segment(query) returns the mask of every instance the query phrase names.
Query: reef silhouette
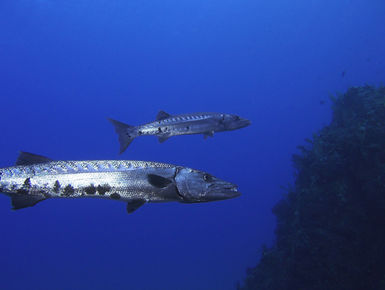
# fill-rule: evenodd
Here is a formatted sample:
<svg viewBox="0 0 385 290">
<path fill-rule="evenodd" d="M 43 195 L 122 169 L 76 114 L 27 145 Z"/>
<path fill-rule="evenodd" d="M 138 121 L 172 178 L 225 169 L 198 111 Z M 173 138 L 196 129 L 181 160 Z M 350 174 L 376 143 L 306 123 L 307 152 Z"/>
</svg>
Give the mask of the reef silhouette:
<svg viewBox="0 0 385 290">
<path fill-rule="evenodd" d="M 292 159 L 295 170 L 295 183 L 288 190 L 284 197 L 273 209 L 277 222 L 275 243 L 271 248 L 263 247 L 260 260 L 256 267 L 249 269 L 243 286 L 236 288 L 245 290 L 254 289 L 284 290 L 335 289 L 385 289 L 385 87 L 376 88 L 371 86 L 349 88 L 346 93 L 331 97 L 333 113 L 331 123 L 313 135 L 312 139 L 306 139 L 306 146 L 298 146 L 299 154 L 295 154 Z"/>
</svg>

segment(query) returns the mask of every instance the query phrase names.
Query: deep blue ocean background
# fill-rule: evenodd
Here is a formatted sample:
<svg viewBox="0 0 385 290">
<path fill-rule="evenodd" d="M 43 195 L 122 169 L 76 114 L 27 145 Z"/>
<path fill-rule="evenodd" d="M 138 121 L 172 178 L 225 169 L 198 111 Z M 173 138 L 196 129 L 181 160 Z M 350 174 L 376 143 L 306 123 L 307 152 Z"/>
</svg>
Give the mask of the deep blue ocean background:
<svg viewBox="0 0 385 290">
<path fill-rule="evenodd" d="M 21 211 L 12 211 L 8 197 L 0 195 L 0 289 L 6 289 L 233 289 L 236 281 L 243 281 L 247 267 L 257 264 L 261 244 L 272 244 L 275 224 L 271 209 L 285 191 L 281 188 L 294 181 L 291 156 L 307 137 L 331 121 L 329 95 L 345 91 L 349 86 L 385 84 L 385 3 L 381 0 L 266 1 L 250 0 L 131 0 L 60 1 L 44 0 L 0 0 L 0 87 L 1 111 L 0 168 L 13 165 L 20 149 L 61 160 L 132 159 L 166 162 L 200 169 L 237 184 L 243 195 L 239 198 L 215 203 L 195 204 L 147 204 L 131 215 L 127 214 L 123 202 L 91 199 L 52 199 Z M 154 136 L 137 138 L 122 155 L 118 155 L 119 148 L 116 134 L 106 118 L 110 117 L 134 125 L 152 121 L 160 109 L 174 114 L 204 111 L 235 113 L 252 120 L 252 126 L 237 131 L 220 133 L 206 141 L 200 135 L 173 137 L 161 145 Z"/>
</svg>

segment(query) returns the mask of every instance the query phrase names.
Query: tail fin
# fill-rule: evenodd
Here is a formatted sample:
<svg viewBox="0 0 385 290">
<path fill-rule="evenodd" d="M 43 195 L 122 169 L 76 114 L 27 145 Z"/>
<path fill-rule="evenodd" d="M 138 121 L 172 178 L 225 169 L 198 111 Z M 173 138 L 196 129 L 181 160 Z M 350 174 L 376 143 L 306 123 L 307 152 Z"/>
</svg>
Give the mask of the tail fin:
<svg viewBox="0 0 385 290">
<path fill-rule="evenodd" d="M 108 120 L 114 125 L 116 133 L 118 134 L 120 146 L 120 154 L 123 153 L 133 140 L 136 136 L 135 131 L 134 132 L 135 127 L 126 124 L 109 118 Z"/>
</svg>

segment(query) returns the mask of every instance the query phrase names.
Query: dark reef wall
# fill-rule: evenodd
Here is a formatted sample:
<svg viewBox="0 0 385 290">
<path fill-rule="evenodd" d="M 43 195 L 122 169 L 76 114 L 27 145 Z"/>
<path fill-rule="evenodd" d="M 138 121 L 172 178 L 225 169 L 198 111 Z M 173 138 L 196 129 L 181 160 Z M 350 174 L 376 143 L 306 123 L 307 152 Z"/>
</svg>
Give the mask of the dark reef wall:
<svg viewBox="0 0 385 290">
<path fill-rule="evenodd" d="M 293 161 L 296 172 L 296 180 L 293 188 L 289 189 L 287 195 L 272 209 L 277 218 L 276 243 L 272 248 L 264 248 L 260 262 L 256 267 L 248 270 L 247 277 L 242 289 L 296 290 L 321 289 L 385 289 L 385 87 L 377 88 L 367 86 L 350 88 L 345 94 L 333 98 L 333 116 L 331 124 L 314 135 L 312 140 L 306 140 L 307 145 L 298 147 L 300 154 L 293 155 Z"/>
</svg>

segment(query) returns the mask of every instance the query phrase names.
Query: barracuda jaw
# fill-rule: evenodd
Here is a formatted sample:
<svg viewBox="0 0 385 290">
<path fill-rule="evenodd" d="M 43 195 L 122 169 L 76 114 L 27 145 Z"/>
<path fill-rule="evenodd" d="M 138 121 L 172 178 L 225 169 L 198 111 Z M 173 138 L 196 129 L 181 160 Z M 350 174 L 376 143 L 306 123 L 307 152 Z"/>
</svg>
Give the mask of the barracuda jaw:
<svg viewBox="0 0 385 290">
<path fill-rule="evenodd" d="M 237 197 L 241 195 L 241 194 L 238 190 L 236 185 L 229 183 L 227 183 L 223 182 L 225 183 L 212 184 L 209 188 L 209 192 L 208 192 L 206 197 L 207 201 L 215 201 L 229 199 Z"/>
<path fill-rule="evenodd" d="M 225 130 L 235 130 L 249 126 L 251 123 L 251 121 L 247 119 L 243 118 L 240 117 L 236 115 L 232 115 L 228 114 L 229 115 L 224 115 L 223 119 L 222 123 L 223 122 Z"/>
</svg>

